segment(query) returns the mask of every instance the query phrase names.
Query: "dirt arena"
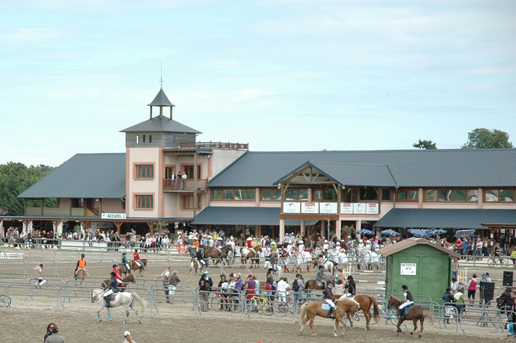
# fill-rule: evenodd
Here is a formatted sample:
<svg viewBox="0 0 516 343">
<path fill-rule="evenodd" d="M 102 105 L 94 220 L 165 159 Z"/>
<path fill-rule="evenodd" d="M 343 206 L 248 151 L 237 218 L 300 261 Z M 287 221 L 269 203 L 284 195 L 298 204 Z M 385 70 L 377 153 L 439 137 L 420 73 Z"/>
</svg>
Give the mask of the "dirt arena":
<svg viewBox="0 0 516 343">
<path fill-rule="evenodd" d="M 47 324 L 54 321 L 68 343 L 83 342 L 123 342 L 123 332 L 129 330 L 136 343 L 149 342 L 195 341 L 206 342 L 297 342 L 326 342 L 330 340 L 345 340 L 389 343 L 390 342 L 411 341 L 418 338 L 410 336 L 406 329 L 404 335 L 396 336 L 395 326 L 384 324 L 384 320 L 372 326 L 370 331 L 365 331 L 365 321 L 363 315 L 353 328 L 348 327 L 344 336 L 333 337 L 332 321 L 317 317 L 314 326 L 318 336 L 312 337 L 308 324 L 302 336 L 297 335 L 300 325 L 298 321 L 294 323 L 291 317 L 282 318 L 251 314 L 250 319 L 239 314 L 210 311 L 201 315 L 194 315 L 190 304 L 168 304 L 162 301 L 157 304 L 159 313 L 147 311 L 141 315 L 142 323 L 137 324 L 135 315 L 131 312 L 128 324 L 122 324 L 125 317 L 122 307 L 113 309 L 113 322 L 108 324 L 106 312 L 103 316 L 104 320 L 99 323 L 96 313 L 99 305 L 86 299 L 74 299 L 65 305 L 65 309 L 56 310 L 56 300 L 49 297 L 36 297 L 32 300 L 24 301 L 23 297 L 13 297 L 11 308 L 0 308 L 1 321 L 0 338 L 1 342 L 42 342 Z M 508 340 L 505 332 L 494 333 L 494 327 L 469 326 L 466 335 L 456 334 L 454 325 L 439 329 L 427 321 L 425 328 L 425 333 L 422 339 L 426 341 L 455 342 L 478 342 Z M 199 277 L 190 275 L 184 263 L 174 263 L 174 256 L 160 257 L 149 253 L 149 265 L 145 279 L 154 279 L 167 267 L 169 258 L 184 284 L 196 287 Z M 32 250 L 27 258 L 25 253 L 24 258 L 28 263 L 37 265 L 37 260 L 59 259 L 77 261 L 71 254 Z M 104 276 L 110 273 L 110 262 L 93 262 L 98 259 L 95 253 L 87 253 L 88 271 L 92 275 Z M 219 268 L 213 267 L 209 270 L 215 284 L 219 281 Z M 252 269 L 260 281 L 265 279 L 264 269 Z M 72 275 L 73 267 L 67 273 L 60 264 L 59 275 Z M 315 271 L 308 272 L 304 269 L 305 280 L 314 277 Z M 226 274 L 232 271 L 246 273 L 243 268 L 225 269 Z M 8 265 L 0 261 L 0 273 L 5 272 Z M 112 255 L 112 260 L 119 260 L 120 252 Z M 287 274 L 291 283 L 294 274 Z M 360 282 L 357 291 L 362 292 Z M 5 284 L 6 280 L 0 280 L 0 284 Z M 2 249 L 3 252 L 15 250 Z"/>
</svg>

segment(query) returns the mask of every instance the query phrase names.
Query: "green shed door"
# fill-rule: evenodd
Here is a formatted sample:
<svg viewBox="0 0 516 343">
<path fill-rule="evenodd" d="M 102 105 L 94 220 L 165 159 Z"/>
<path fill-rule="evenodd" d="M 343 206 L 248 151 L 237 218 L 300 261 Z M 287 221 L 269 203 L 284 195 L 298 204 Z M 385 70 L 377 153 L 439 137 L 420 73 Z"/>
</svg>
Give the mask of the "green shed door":
<svg viewBox="0 0 516 343">
<path fill-rule="evenodd" d="M 448 255 L 436 254 L 433 256 L 422 256 L 422 268 L 424 268 L 424 273 L 422 273 L 420 280 L 420 294 L 424 294 L 434 299 L 440 299 L 443 295 L 447 287 L 449 287 L 450 277 L 450 259 Z"/>
<path fill-rule="evenodd" d="M 402 285 L 404 284 L 408 285 L 409 288 L 413 294 L 419 294 L 419 275 L 421 272 L 421 266 L 420 257 L 418 256 L 402 254 L 395 255 L 393 266 L 393 280 L 391 293 L 396 295 L 403 294 Z M 415 265 L 415 274 L 413 275 L 402 273 L 401 268 L 402 264 L 407 265 Z"/>
</svg>

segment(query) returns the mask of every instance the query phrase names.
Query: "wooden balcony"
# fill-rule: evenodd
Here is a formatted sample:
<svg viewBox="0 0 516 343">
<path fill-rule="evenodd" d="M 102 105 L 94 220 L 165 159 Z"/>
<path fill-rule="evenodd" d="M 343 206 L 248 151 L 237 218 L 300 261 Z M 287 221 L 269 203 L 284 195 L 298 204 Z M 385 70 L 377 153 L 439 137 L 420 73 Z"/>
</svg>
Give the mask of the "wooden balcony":
<svg viewBox="0 0 516 343">
<path fill-rule="evenodd" d="M 233 150 L 249 150 L 249 143 L 242 143 L 220 142 L 213 142 L 184 142 L 180 143 L 180 148 L 210 148 L 214 149 Z"/>
<path fill-rule="evenodd" d="M 194 179 L 179 180 L 163 179 L 163 190 L 169 192 L 194 192 Z M 205 192 L 207 189 L 208 179 L 197 179 L 197 190 Z"/>
</svg>

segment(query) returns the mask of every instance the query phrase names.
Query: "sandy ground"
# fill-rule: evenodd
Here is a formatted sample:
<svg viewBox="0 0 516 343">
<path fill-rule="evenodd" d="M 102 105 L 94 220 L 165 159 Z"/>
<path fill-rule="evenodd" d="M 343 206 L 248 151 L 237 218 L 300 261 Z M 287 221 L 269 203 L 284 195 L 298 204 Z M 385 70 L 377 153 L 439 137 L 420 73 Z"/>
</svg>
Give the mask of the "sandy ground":
<svg viewBox="0 0 516 343">
<path fill-rule="evenodd" d="M 142 323 L 138 324 L 133 312 L 130 316 L 128 324 L 123 324 L 125 314 L 121 307 L 112 310 L 113 322 L 108 324 L 106 314 L 99 324 L 96 313 L 99 305 L 86 299 L 74 299 L 67 304 L 65 309 L 56 310 L 56 300 L 48 297 L 36 298 L 24 301 L 23 297 L 13 297 L 12 308 L 0 308 L 1 323 L 0 338 L 1 342 L 41 342 L 45 333 L 45 328 L 49 322 L 56 322 L 67 343 L 82 342 L 123 342 L 123 332 L 129 330 L 136 342 L 166 342 L 177 341 L 226 342 L 230 340 L 236 342 L 326 342 L 330 340 L 343 340 L 377 342 L 390 342 L 411 341 L 418 338 L 410 336 L 407 332 L 400 336 L 396 335 L 395 326 L 385 324 L 381 321 L 366 331 L 364 317 L 352 328 L 348 327 L 344 336 L 333 337 L 332 321 L 317 317 L 314 326 L 318 336 L 312 337 L 308 324 L 302 336 L 297 335 L 300 327 L 299 322 L 294 323 L 292 317 L 282 318 L 252 314 L 250 318 L 232 313 L 210 312 L 194 315 L 190 305 L 178 303 L 173 305 L 160 301 L 157 305 L 159 313 L 147 311 L 141 315 Z M 422 340 L 426 341 L 455 342 L 476 342 L 512 340 L 506 337 L 506 332 L 494 333 L 494 328 L 469 325 L 466 334 L 457 335 L 453 325 L 440 329 L 427 322 Z M 153 279 L 163 271 L 170 262 L 150 254 L 150 260 L 146 279 Z M 110 262 L 93 262 L 97 258 L 91 253 L 87 256 L 92 262 L 88 262 L 89 272 L 93 275 L 106 275 L 110 270 Z M 174 257 L 167 256 L 175 265 L 184 284 L 195 286 L 199 277 L 188 274 L 187 267 L 174 262 Z M 49 258 L 47 251 L 32 252 L 30 264 L 38 258 L 42 259 Z M 53 254 L 49 257 L 76 262 L 67 254 Z M 0 261 L 0 273 L 12 270 L 12 266 Z M 219 270 L 213 267 L 210 271 L 215 283 L 218 280 Z M 266 273 L 260 269 L 252 271 L 259 275 L 259 280 L 264 279 Z M 315 271 L 305 273 L 305 279 L 314 277 Z M 233 270 L 245 274 L 244 269 L 234 268 Z M 72 274 L 66 273 L 59 266 L 59 274 Z M 6 284 L 6 279 L 0 279 L 0 284 Z M 293 274 L 288 274 L 290 282 L 293 278 Z M 115 254 L 112 259 L 118 259 L 119 254 Z M 226 273 L 232 271 L 226 268 Z"/>
</svg>

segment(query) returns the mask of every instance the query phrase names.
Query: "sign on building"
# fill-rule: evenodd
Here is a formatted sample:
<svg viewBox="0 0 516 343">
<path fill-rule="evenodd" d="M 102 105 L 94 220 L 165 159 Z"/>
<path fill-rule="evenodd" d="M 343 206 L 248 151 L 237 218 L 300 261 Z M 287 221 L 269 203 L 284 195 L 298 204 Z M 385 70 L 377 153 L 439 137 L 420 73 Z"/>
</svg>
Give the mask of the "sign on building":
<svg viewBox="0 0 516 343">
<path fill-rule="evenodd" d="M 102 219 L 126 219 L 126 214 L 124 213 L 102 213 L 101 216 Z"/>
<path fill-rule="evenodd" d="M 400 263 L 400 275 L 416 275 L 416 263 Z"/>
</svg>

